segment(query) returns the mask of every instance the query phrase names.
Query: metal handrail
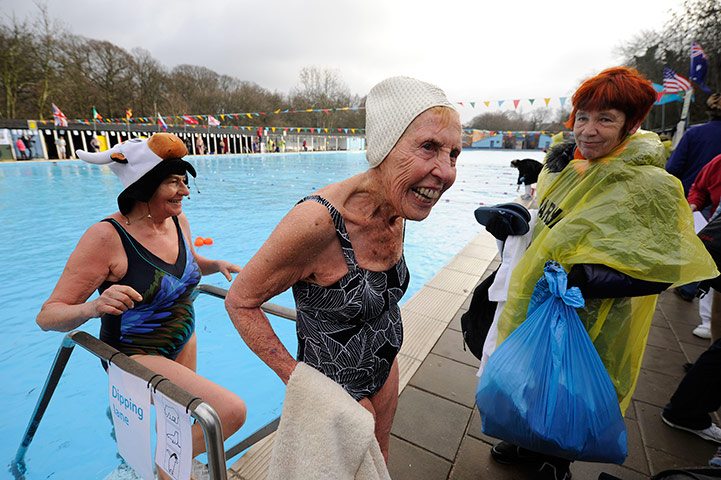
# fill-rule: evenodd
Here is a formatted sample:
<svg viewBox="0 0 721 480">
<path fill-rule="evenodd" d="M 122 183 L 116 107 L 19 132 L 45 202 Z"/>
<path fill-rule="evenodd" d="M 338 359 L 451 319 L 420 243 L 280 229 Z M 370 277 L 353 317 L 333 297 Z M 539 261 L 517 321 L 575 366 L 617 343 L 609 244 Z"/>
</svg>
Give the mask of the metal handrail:
<svg viewBox="0 0 721 480">
<path fill-rule="evenodd" d="M 86 332 L 80 331 L 72 331 L 65 336 L 58 350 L 43 388 L 15 457 L 10 465 L 11 471 L 16 478 L 24 478 L 26 467 L 24 458 L 75 346 L 79 345 L 92 354 L 101 359 L 113 363 L 124 371 L 148 382 L 148 386 L 157 390 L 178 403 L 186 406 L 192 417 L 196 419 L 204 431 L 210 479 L 227 480 L 225 460 L 231 458 L 267 436 L 277 429 L 280 417 L 273 420 L 225 452 L 223 442 L 222 425 L 216 411 L 207 403 L 158 374 Z M 296 321 L 296 312 L 292 309 L 266 302 L 260 307 L 267 313 L 290 320 Z M 199 292 L 223 299 L 227 296 L 227 290 L 209 285 L 199 285 L 194 293 L 194 299 Z"/>
<path fill-rule="evenodd" d="M 222 426 L 215 410 L 207 403 L 112 347 L 83 331 L 72 331 L 65 336 L 56 356 L 20 446 L 10 467 L 17 478 L 21 478 L 26 470 L 24 457 L 39 425 L 75 345 L 79 345 L 100 359 L 113 363 L 126 372 L 148 382 L 149 387 L 157 390 L 178 403 L 186 406 L 191 415 L 201 426 L 204 432 L 207 454 L 209 462 L 208 466 L 210 479 L 227 480 L 225 465 Z"/>
</svg>

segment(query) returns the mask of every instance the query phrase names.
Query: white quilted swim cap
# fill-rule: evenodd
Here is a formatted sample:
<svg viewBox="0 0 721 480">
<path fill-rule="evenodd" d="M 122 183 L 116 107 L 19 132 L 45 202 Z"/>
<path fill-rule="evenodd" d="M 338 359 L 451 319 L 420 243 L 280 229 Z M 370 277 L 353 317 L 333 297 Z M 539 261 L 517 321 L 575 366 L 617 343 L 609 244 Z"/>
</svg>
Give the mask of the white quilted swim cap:
<svg viewBox="0 0 721 480">
<path fill-rule="evenodd" d="M 396 76 L 382 81 L 373 87 L 366 98 L 366 134 L 367 148 L 366 157 L 371 167 L 376 167 L 383 161 L 398 141 L 412 121 L 423 112 L 435 106 L 442 106 L 454 108 L 442 90 L 436 86 L 410 77 Z"/>
</svg>

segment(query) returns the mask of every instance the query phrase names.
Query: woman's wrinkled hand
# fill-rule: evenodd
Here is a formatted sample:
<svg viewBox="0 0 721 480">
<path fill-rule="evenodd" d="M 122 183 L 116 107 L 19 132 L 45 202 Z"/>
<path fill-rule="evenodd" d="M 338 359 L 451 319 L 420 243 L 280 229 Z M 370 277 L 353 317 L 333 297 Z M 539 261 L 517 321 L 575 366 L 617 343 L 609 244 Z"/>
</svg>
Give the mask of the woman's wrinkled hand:
<svg viewBox="0 0 721 480">
<path fill-rule="evenodd" d="M 119 315 L 135 306 L 135 302 L 142 302 L 142 296 L 135 290 L 131 287 L 124 285 L 116 285 L 111 286 L 102 293 L 97 299 L 93 300 L 95 312 L 97 313 L 96 318 L 106 314 Z"/>
<path fill-rule="evenodd" d="M 218 271 L 229 281 L 232 281 L 231 273 L 238 273 L 242 271 L 242 267 L 238 265 L 222 260 L 217 260 L 216 263 Z"/>
</svg>

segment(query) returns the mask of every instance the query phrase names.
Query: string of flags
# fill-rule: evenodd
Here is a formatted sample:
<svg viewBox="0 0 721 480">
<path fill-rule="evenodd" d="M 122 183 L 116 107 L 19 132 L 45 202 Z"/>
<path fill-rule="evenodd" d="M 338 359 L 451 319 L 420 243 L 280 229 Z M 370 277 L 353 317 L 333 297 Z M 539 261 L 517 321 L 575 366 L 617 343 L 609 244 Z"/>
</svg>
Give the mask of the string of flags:
<svg viewBox="0 0 721 480">
<path fill-rule="evenodd" d="M 211 127 L 228 128 L 222 122 L 272 115 L 304 113 L 325 113 L 364 110 L 364 106 L 353 106 L 326 108 L 290 109 L 277 109 L 271 112 L 248 112 L 220 114 L 216 118 L 213 114 L 169 116 L 161 116 L 158 112 L 156 117 L 133 117 L 132 110 L 127 108 L 125 118 L 103 118 L 93 106 L 91 119 L 76 119 L 71 122 L 89 125 L 93 123 L 124 124 L 156 124 L 167 131 L 168 125 L 166 120 L 186 126 L 199 127 L 202 123 L 203 128 Z M 663 85 L 652 84 L 657 92 L 656 106 L 671 101 L 682 101 L 684 96 L 693 91 L 691 80 L 679 75 L 666 65 L 664 71 Z M 707 57 L 700 45 L 692 41 L 691 48 L 691 65 L 689 77 L 705 91 L 711 92 L 705 84 L 708 67 Z M 516 110 L 522 102 L 527 102 L 533 107 L 538 98 L 491 100 L 454 102 L 462 107 L 469 106 L 474 109 L 483 105 L 487 108 L 500 108 L 509 101 Z M 56 126 L 68 126 L 69 120 L 56 105 L 52 102 L 53 121 Z M 319 133 L 323 130 L 328 133 L 329 129 L 298 127 L 273 127 L 289 131 Z M 339 129 L 338 132 L 364 133 L 364 129 Z M 546 108 L 555 97 L 542 97 Z M 568 97 L 558 97 L 561 108 L 565 106 Z M 252 130 L 258 127 L 232 126 L 237 130 L 245 129 Z M 40 124 L 47 124 L 47 121 L 39 120 Z"/>
</svg>

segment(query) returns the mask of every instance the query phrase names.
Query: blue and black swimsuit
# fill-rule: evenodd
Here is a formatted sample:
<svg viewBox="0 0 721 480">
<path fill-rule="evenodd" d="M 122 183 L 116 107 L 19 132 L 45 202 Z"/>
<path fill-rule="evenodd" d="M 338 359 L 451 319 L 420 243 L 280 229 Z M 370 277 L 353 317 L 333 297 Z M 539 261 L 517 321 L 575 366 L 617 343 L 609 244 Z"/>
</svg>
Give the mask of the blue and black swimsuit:
<svg viewBox="0 0 721 480">
<path fill-rule="evenodd" d="M 128 233 L 117 221 L 110 219 L 102 220 L 112 224 L 120 237 L 128 259 L 127 272 L 123 278 L 116 282 L 105 281 L 98 290 L 100 294 L 112 285 L 117 284 L 130 286 L 143 296 L 143 300 L 119 316 L 106 314 L 101 317 L 100 339 L 111 346 L 128 355 L 139 354 L 158 355 L 171 359 L 175 359 L 193 334 L 195 325 L 194 311 L 191 295 L 201 276 L 201 272 L 183 235 L 177 217 L 173 217 L 178 237 L 178 257 L 174 264 L 166 263 L 148 250 Z"/>
<path fill-rule="evenodd" d="M 310 200 L 323 204 L 330 212 L 349 272 L 332 285 L 326 287 L 301 281 L 293 285 L 293 292 L 297 313 L 298 359 L 317 369 L 345 388 L 352 397 L 357 400 L 375 395 L 386 382 L 393 362 L 402 344 L 403 332 L 398 303 L 407 289 L 410 277 L 403 255 L 394 266 L 383 272 L 368 271 L 359 267 L 341 214 L 325 199 L 319 196 L 308 196 L 298 203 Z"/>
</svg>

